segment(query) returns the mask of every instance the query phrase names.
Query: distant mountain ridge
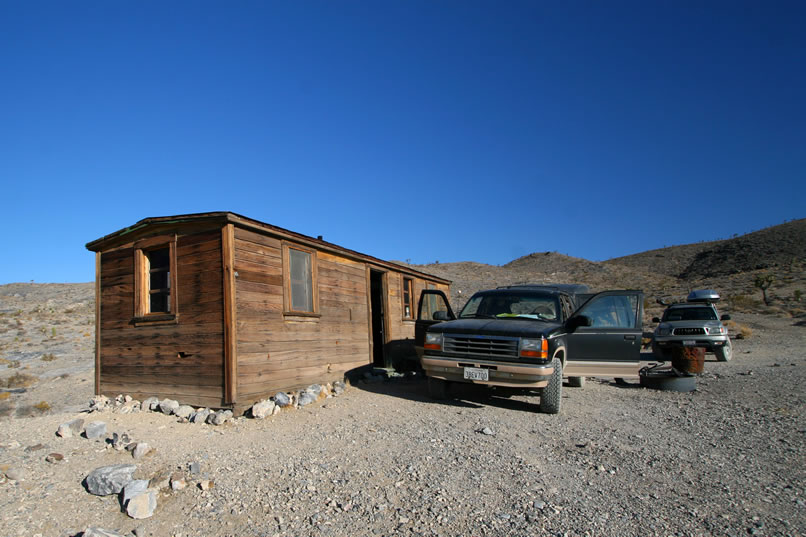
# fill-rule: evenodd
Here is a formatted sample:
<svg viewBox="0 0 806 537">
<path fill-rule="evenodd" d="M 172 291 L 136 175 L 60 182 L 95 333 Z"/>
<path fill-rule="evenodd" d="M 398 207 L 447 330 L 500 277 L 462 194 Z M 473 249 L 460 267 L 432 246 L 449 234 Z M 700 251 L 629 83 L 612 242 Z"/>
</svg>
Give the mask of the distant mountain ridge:
<svg viewBox="0 0 806 537">
<path fill-rule="evenodd" d="M 496 266 L 473 262 L 442 263 L 415 265 L 421 270 L 452 280 L 452 301 L 459 307 L 477 290 L 519 283 L 583 283 L 595 290 L 626 288 L 641 289 L 650 297 L 669 297 L 681 299 L 693 288 L 715 288 L 726 296 L 754 296 L 758 291 L 752 283 L 759 272 L 771 272 L 775 277 L 774 293 L 792 307 L 800 299 L 794 298 L 806 289 L 806 219 L 800 219 L 729 239 L 662 248 L 600 262 L 596 262 L 552 252 L 536 252 L 516 259 L 502 266 Z"/>
</svg>

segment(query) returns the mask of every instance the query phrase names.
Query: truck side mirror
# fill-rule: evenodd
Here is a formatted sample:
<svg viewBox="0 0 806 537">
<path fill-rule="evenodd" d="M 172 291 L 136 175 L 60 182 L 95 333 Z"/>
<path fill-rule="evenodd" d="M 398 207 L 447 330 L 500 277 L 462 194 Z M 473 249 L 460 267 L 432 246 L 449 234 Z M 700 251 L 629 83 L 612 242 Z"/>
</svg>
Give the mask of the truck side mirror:
<svg viewBox="0 0 806 537">
<path fill-rule="evenodd" d="M 566 323 L 566 327 L 569 332 L 573 332 L 578 328 L 583 326 L 590 327 L 592 323 L 590 318 L 584 315 L 578 315 L 570 318 Z"/>
<path fill-rule="evenodd" d="M 439 321 L 446 321 L 450 320 L 447 311 L 440 310 L 433 312 L 433 319 Z"/>
<path fill-rule="evenodd" d="M 652 323 L 660 323 L 660 318 L 656 317 L 653 317 L 652 319 Z"/>
<path fill-rule="evenodd" d="M 723 314 L 720 319 L 723 321 L 731 320 L 731 316 L 728 314 Z"/>
</svg>

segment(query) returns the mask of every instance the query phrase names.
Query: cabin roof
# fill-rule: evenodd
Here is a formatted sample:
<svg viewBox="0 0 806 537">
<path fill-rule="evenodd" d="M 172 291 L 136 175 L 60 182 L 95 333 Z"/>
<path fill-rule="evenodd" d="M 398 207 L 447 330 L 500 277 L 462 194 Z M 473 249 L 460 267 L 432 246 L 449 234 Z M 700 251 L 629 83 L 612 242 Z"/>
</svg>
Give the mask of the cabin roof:
<svg viewBox="0 0 806 537">
<path fill-rule="evenodd" d="M 320 250 L 338 253 L 353 259 L 369 262 L 373 264 L 386 267 L 397 271 L 420 276 L 444 284 L 450 284 L 451 281 L 402 265 L 377 258 L 322 240 L 253 219 L 232 212 L 224 211 L 144 218 L 132 225 L 109 234 L 90 242 L 85 245 L 88 250 L 96 252 L 102 251 L 107 247 L 121 241 L 125 236 L 151 226 L 177 225 L 210 222 L 231 223 L 246 228 L 293 240 Z"/>
</svg>

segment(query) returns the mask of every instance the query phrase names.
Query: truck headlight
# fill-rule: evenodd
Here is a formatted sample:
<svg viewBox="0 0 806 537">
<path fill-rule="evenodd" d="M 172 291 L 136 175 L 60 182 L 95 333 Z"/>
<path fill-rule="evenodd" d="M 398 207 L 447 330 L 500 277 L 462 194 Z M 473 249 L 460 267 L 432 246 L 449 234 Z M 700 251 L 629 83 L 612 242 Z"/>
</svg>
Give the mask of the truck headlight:
<svg viewBox="0 0 806 537">
<path fill-rule="evenodd" d="M 426 349 L 433 350 L 441 351 L 443 342 L 443 335 L 440 333 L 426 333 L 424 348 Z"/>
<path fill-rule="evenodd" d="M 722 335 L 726 332 L 725 331 L 724 327 L 721 326 L 717 327 L 709 327 L 707 332 L 711 335 Z"/>
<path fill-rule="evenodd" d="M 546 359 L 548 356 L 548 340 L 543 338 L 539 339 L 522 338 L 520 344 L 520 351 L 519 353 L 521 357 L 536 358 Z"/>
<path fill-rule="evenodd" d="M 657 328 L 657 335 L 660 336 L 667 336 L 671 334 L 671 326 L 667 324 L 660 324 Z"/>
</svg>

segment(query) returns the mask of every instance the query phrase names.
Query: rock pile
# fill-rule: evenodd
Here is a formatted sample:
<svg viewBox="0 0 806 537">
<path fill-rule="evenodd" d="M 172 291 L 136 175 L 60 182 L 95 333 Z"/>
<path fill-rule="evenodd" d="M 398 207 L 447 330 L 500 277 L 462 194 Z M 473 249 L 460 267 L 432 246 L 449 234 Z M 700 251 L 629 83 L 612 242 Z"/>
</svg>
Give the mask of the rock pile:
<svg viewBox="0 0 806 537">
<path fill-rule="evenodd" d="M 155 397 L 150 397 L 140 402 L 127 395 L 119 395 L 113 399 L 98 394 L 90 400 L 89 408 L 90 412 L 101 412 L 108 411 L 124 414 L 134 412 L 149 411 L 176 416 L 181 422 L 221 425 L 233 419 L 233 411 L 225 409 L 194 408 L 171 399 L 160 400 Z M 346 390 L 347 386 L 342 380 L 324 385 L 314 384 L 298 392 L 279 392 L 271 398 L 257 402 L 248 410 L 246 414 L 258 420 L 276 414 L 285 409 L 304 407 L 327 398 L 339 396 Z M 79 433 L 83 425 L 83 420 L 74 420 L 61 426 L 57 434 L 66 437 Z M 92 422 L 83 428 L 88 438 L 98 438 L 106 433 L 105 423 L 101 422 Z"/>
</svg>

